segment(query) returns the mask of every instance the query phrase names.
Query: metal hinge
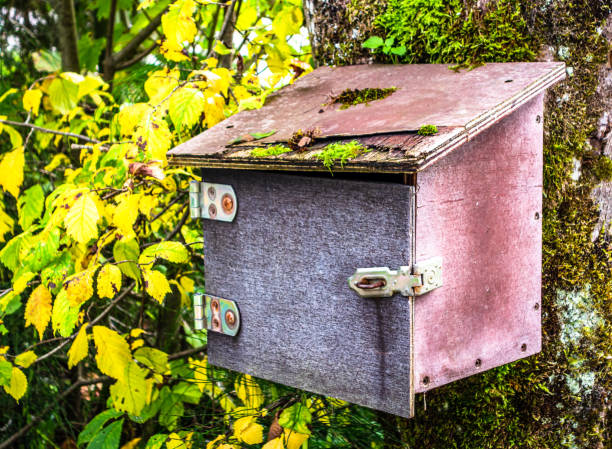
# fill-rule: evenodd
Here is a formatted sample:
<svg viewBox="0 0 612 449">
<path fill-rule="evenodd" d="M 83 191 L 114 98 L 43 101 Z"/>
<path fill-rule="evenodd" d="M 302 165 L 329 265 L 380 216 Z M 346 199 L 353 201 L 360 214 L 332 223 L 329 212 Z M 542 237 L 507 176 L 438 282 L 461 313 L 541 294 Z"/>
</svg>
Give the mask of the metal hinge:
<svg viewBox="0 0 612 449">
<path fill-rule="evenodd" d="M 218 184 L 204 182 L 192 181 L 189 186 L 190 210 L 191 218 L 204 218 L 208 219 L 228 222 L 232 222 L 235 217 L 237 209 L 237 200 L 236 195 L 233 189 L 230 185 Z"/>
<path fill-rule="evenodd" d="M 390 297 L 397 293 L 406 296 L 419 296 L 443 285 L 442 280 L 442 257 L 437 257 L 415 264 L 411 267 L 403 266 L 396 270 L 391 270 L 386 267 L 360 268 L 348 279 L 349 285 L 358 295 L 365 298 L 384 297 Z"/>
<path fill-rule="evenodd" d="M 231 336 L 237 335 L 240 327 L 240 314 L 237 306 L 234 301 L 221 298 L 215 296 L 196 293 L 193 297 L 194 321 L 194 329 L 201 330 L 205 328 L 209 330 Z"/>
</svg>

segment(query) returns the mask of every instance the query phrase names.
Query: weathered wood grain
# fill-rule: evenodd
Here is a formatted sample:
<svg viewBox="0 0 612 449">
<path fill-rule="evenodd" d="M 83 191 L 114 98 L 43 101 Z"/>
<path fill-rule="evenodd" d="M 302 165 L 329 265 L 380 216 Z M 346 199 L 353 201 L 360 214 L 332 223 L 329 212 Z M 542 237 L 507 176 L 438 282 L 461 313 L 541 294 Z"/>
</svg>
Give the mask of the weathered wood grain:
<svg viewBox="0 0 612 449">
<path fill-rule="evenodd" d="M 412 416 L 412 300 L 401 296 L 385 299 L 362 299 L 348 287 L 347 278 L 359 267 L 386 266 L 395 268 L 411 263 L 413 187 L 401 184 L 353 181 L 258 172 L 203 170 L 203 180 L 231 184 L 236 192 L 239 206 L 235 222 L 227 223 L 204 220 L 206 287 L 208 293 L 237 301 L 243 324 L 237 338 L 209 333 L 209 363 L 303 389 L 335 397 L 407 417 Z"/>
<path fill-rule="evenodd" d="M 435 256 L 444 257 L 444 286 L 415 300 L 415 387 L 417 392 L 425 391 L 464 377 L 534 354 L 541 350 L 541 267 L 542 135 L 543 98 L 539 96 L 471 141 L 417 175 L 416 261 Z"/>
</svg>

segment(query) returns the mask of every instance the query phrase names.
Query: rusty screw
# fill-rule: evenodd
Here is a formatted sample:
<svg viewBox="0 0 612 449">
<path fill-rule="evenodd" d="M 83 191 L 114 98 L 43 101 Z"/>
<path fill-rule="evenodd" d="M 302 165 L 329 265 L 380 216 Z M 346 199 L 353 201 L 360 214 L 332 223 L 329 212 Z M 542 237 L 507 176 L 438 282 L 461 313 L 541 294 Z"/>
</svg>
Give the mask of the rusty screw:
<svg viewBox="0 0 612 449">
<path fill-rule="evenodd" d="M 234 201 L 232 197 L 228 194 L 224 194 L 222 198 L 222 205 L 223 211 L 227 214 L 231 214 L 234 208 Z"/>
<path fill-rule="evenodd" d="M 218 312 L 219 308 L 219 304 L 218 300 L 213 300 L 211 303 L 211 307 L 214 312 Z"/>
<path fill-rule="evenodd" d="M 232 327 L 234 326 L 236 322 L 236 318 L 234 312 L 230 310 L 227 310 L 225 314 L 225 320 L 228 325 L 228 326 Z"/>
<path fill-rule="evenodd" d="M 208 210 L 210 218 L 215 218 L 217 214 L 217 210 L 215 205 L 214 204 L 210 204 Z"/>
<path fill-rule="evenodd" d="M 214 201 L 216 197 L 216 189 L 212 186 L 210 186 L 207 191 L 208 196 L 212 202 L 213 201 Z"/>
<path fill-rule="evenodd" d="M 215 318 L 212 319 L 212 326 L 215 330 L 216 329 L 220 328 L 220 324 L 219 319 L 215 317 Z"/>
</svg>

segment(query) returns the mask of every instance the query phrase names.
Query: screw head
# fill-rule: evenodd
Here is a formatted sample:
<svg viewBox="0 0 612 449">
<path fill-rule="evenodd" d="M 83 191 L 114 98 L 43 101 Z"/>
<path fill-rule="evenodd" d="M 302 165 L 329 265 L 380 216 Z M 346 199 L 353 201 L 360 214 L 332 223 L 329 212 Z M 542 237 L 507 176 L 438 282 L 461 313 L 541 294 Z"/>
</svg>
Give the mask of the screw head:
<svg viewBox="0 0 612 449">
<path fill-rule="evenodd" d="M 236 323 L 236 317 L 233 311 L 229 310 L 225 312 L 225 320 L 228 326 L 233 327 Z"/>
<path fill-rule="evenodd" d="M 212 202 L 213 201 L 214 201 L 216 197 L 216 191 L 215 187 L 211 186 L 210 186 L 207 191 L 208 196 Z"/>
<path fill-rule="evenodd" d="M 217 214 L 217 209 L 215 205 L 214 204 L 210 204 L 208 210 L 210 218 L 215 218 Z"/>
<path fill-rule="evenodd" d="M 211 305 L 211 307 L 214 312 L 218 312 L 220 306 L 218 300 L 214 299 L 216 300 L 212 300 Z"/>
<path fill-rule="evenodd" d="M 222 204 L 223 211 L 227 214 L 233 213 L 232 212 L 234 208 L 234 201 L 232 197 L 228 194 L 224 194 L 222 198 L 221 204 Z"/>
</svg>

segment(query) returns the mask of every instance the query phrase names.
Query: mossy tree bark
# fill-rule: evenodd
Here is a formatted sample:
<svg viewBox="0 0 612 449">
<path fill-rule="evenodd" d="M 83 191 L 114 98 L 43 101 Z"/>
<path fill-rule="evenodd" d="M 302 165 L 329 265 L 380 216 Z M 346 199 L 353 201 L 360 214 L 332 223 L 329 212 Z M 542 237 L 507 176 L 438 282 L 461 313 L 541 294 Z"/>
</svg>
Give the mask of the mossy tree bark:
<svg viewBox="0 0 612 449">
<path fill-rule="evenodd" d="M 484 50 L 470 56 L 472 63 L 510 60 L 503 55 L 524 55 L 517 60 L 563 60 L 568 66 L 568 80 L 549 91 L 546 102 L 545 137 L 543 328 L 543 351 L 538 355 L 452 384 L 417 397 L 416 417 L 410 421 L 381 416 L 390 435 L 388 447 L 467 448 L 497 448 L 520 447 L 549 448 L 612 448 L 612 122 L 612 10 L 608 0 L 499 0 L 495 1 L 387 0 L 305 0 L 306 16 L 317 64 L 348 64 L 392 61 L 384 55 L 372 55 L 360 46 L 371 35 L 388 37 L 392 32 L 401 40 L 402 26 L 406 32 L 427 33 L 404 23 L 399 25 L 408 8 L 420 7 L 422 15 L 447 8 L 460 11 L 461 20 L 451 23 L 446 16 L 437 26 L 434 19 L 426 28 L 440 33 L 439 40 L 452 44 L 462 39 L 455 54 L 432 53 L 434 45 L 424 45 L 418 54 L 404 57 L 411 62 L 464 62 L 467 45 L 480 45 Z M 525 51 L 515 52 L 512 45 L 526 45 Z M 386 28 L 379 20 L 383 13 L 387 15 Z M 482 31 L 462 34 L 465 29 Z M 505 28 L 510 38 L 504 40 Z"/>
</svg>

